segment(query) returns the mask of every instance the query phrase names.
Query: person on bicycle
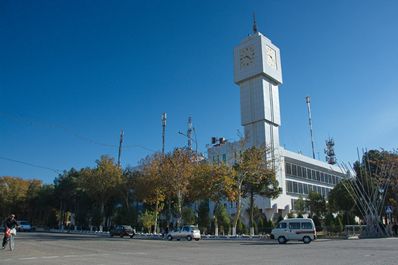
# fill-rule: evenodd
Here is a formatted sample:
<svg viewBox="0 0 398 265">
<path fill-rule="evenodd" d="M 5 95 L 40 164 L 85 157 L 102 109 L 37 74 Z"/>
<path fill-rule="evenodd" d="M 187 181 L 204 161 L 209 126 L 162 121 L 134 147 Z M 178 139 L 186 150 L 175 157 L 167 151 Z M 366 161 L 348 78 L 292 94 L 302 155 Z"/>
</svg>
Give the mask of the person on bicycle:
<svg viewBox="0 0 398 265">
<path fill-rule="evenodd" d="M 7 233 L 6 235 L 8 229 L 12 229 L 19 226 L 16 220 L 15 221 L 15 216 L 16 215 L 12 214 L 4 221 L 4 235 L 2 245 L 2 249 L 4 249 L 6 245 L 8 236 L 7 237 Z"/>
</svg>

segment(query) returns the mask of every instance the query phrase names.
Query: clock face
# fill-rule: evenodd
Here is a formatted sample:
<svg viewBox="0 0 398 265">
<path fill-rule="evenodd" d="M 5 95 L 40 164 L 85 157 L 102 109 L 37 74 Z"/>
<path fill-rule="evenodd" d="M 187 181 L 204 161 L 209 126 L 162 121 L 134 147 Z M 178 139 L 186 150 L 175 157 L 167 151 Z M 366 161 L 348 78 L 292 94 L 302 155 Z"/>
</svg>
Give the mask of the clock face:
<svg viewBox="0 0 398 265">
<path fill-rule="evenodd" d="M 247 46 L 249 47 L 245 47 L 239 50 L 240 66 L 241 69 L 247 67 L 252 64 L 254 63 L 255 51 L 255 50 L 254 46 Z"/>
<path fill-rule="evenodd" d="M 276 69 L 276 51 L 272 48 L 268 46 L 266 46 L 266 61 L 269 66 L 274 69 Z"/>
</svg>

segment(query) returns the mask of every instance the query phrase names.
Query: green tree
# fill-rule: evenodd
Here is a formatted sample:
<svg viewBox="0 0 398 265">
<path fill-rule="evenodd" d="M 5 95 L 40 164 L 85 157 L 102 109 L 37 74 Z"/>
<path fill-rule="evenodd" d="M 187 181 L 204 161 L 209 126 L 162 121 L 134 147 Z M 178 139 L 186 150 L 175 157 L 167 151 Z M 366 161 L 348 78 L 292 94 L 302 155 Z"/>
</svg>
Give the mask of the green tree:
<svg viewBox="0 0 398 265">
<path fill-rule="evenodd" d="M 162 165 L 162 170 L 166 177 L 165 182 L 166 193 L 169 197 L 169 201 L 172 202 L 172 197 L 176 198 L 176 203 L 175 208 L 177 212 L 177 226 L 180 226 L 182 217 L 182 208 L 184 203 L 188 196 L 189 187 L 192 182 L 194 168 L 196 164 L 193 159 L 193 155 L 191 150 L 187 149 L 176 148 L 173 152 L 166 155 L 164 162 Z"/>
<path fill-rule="evenodd" d="M 223 204 L 218 204 L 216 209 L 215 210 L 215 220 L 218 220 L 217 225 L 219 225 L 219 230 L 220 228 L 221 233 L 225 234 L 228 230 L 230 226 L 230 218 L 226 208 Z"/>
<path fill-rule="evenodd" d="M 199 205 L 198 210 L 198 225 L 201 232 L 202 230 L 202 233 L 206 234 L 208 229 L 210 225 L 209 209 L 209 205 L 208 200 L 202 200 Z"/>
<path fill-rule="evenodd" d="M 241 210 L 241 197 L 249 196 L 249 205 L 250 213 L 249 217 L 250 227 L 254 230 L 253 212 L 254 214 L 254 198 L 256 194 L 264 197 L 276 199 L 282 191 L 278 186 L 279 185 L 276 179 L 275 172 L 275 161 L 267 160 L 267 157 L 270 157 L 270 150 L 266 148 L 251 147 L 251 148 L 245 150 L 242 155 L 238 163 L 234 167 L 236 171 L 236 185 L 235 185 L 237 193 L 237 212 L 233 224 L 233 231 L 235 231 L 238 218 L 239 218 Z"/>
<path fill-rule="evenodd" d="M 217 235 L 219 226 L 216 211 L 220 205 L 220 203 L 223 199 L 232 200 L 236 197 L 234 189 L 234 181 L 231 168 L 223 164 L 218 165 L 206 163 L 199 163 L 195 168 L 191 188 L 192 199 L 198 200 L 199 199 L 206 200 L 204 199 L 209 199 L 215 204 L 213 214 L 215 230 L 215 234 Z"/>
<path fill-rule="evenodd" d="M 184 223 L 184 225 L 187 225 L 196 224 L 196 217 L 194 211 L 189 207 L 183 207 L 182 212 L 182 219 Z"/>
<path fill-rule="evenodd" d="M 93 200 L 97 200 L 99 203 L 99 215 L 102 220 L 100 226 L 101 232 L 106 221 L 105 210 L 105 206 L 108 202 L 111 197 L 118 192 L 117 188 L 119 187 L 122 181 L 122 172 L 120 168 L 115 164 L 113 159 L 107 156 L 103 156 L 95 162 L 97 164 L 96 168 L 92 169 L 87 168 L 82 171 L 82 176 L 80 182 L 81 186 Z"/>
<path fill-rule="evenodd" d="M 296 200 L 295 205 L 295 210 L 298 216 L 302 216 L 302 215 L 305 211 L 305 206 L 306 208 L 305 201 L 301 195 L 300 195 L 298 199 Z"/>
<path fill-rule="evenodd" d="M 157 232 L 158 215 L 163 208 L 166 197 L 166 187 L 165 182 L 167 177 L 164 173 L 163 169 L 165 160 L 162 154 L 156 153 L 152 155 L 141 161 L 140 165 L 142 169 L 141 174 L 137 176 L 135 186 L 136 184 L 136 189 L 137 197 L 146 203 L 154 207 L 155 219 L 154 232 Z"/>
<path fill-rule="evenodd" d="M 153 225 L 154 227 L 156 220 L 156 216 L 155 212 L 146 210 L 142 215 L 141 213 L 140 219 L 145 229 L 149 232 L 151 232 L 151 229 Z"/>
<path fill-rule="evenodd" d="M 307 202 L 311 215 L 315 214 L 316 216 L 320 217 L 325 213 L 327 212 L 326 203 L 326 202 L 323 196 L 320 194 L 316 192 L 310 192 L 308 196 Z"/>
</svg>

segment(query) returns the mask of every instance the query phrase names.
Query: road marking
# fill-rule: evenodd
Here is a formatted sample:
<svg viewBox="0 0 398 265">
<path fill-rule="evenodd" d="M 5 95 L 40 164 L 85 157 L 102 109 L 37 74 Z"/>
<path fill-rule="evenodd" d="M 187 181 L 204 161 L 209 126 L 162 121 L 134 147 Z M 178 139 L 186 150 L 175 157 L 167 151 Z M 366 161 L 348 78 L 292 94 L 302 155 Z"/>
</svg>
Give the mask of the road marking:
<svg viewBox="0 0 398 265">
<path fill-rule="evenodd" d="M 33 260 L 39 258 L 37 257 L 30 257 L 26 258 L 19 258 L 19 260 Z"/>
<path fill-rule="evenodd" d="M 60 256 L 44 256 L 40 258 L 44 259 L 50 259 L 57 258 Z"/>
</svg>

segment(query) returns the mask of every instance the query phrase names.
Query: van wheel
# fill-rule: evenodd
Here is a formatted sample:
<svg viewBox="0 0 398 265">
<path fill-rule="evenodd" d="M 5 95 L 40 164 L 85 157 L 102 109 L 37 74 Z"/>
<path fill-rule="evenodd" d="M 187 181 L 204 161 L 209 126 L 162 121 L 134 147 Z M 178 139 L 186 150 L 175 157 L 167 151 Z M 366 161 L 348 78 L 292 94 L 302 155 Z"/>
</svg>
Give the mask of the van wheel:
<svg viewBox="0 0 398 265">
<path fill-rule="evenodd" d="M 192 239 L 192 238 L 189 234 L 186 239 L 189 241 L 193 240 Z"/>
<path fill-rule="evenodd" d="M 285 237 L 284 236 L 280 236 L 278 239 L 279 244 L 285 244 L 287 241 Z"/>
<path fill-rule="evenodd" d="M 169 241 L 172 241 L 173 237 L 170 235 L 168 235 L 167 238 Z"/>
<path fill-rule="evenodd" d="M 307 236 L 305 236 L 304 238 L 303 236 L 303 241 L 305 244 L 309 244 L 311 242 L 311 238 Z"/>
<path fill-rule="evenodd" d="M 195 238 L 195 241 L 199 241 L 199 238 Z"/>
</svg>

